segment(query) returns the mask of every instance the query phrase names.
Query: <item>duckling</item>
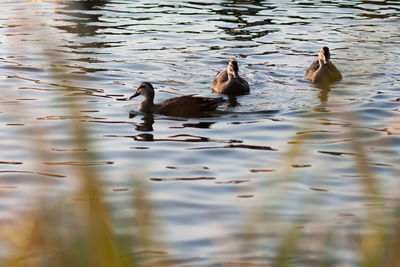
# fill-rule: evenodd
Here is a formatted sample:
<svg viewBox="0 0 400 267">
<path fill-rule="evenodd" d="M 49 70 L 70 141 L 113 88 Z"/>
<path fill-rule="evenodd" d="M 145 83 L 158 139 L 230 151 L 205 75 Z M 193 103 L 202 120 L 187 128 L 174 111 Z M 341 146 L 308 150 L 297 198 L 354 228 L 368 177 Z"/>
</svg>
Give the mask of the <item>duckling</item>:
<svg viewBox="0 0 400 267">
<path fill-rule="evenodd" d="M 228 64 L 227 69 L 219 72 L 213 81 L 211 87 L 214 92 L 222 94 L 231 95 L 241 95 L 249 93 L 250 89 L 248 82 L 241 78 L 238 73 L 239 69 L 237 61 L 231 60 Z"/>
<path fill-rule="evenodd" d="M 330 55 L 329 48 L 325 46 L 321 48 L 318 56 L 318 60 L 316 60 L 312 63 L 308 69 L 305 74 L 305 78 L 312 82 L 319 83 L 333 83 L 341 80 L 342 76 L 340 72 L 334 65 L 330 60 Z"/>
<path fill-rule="evenodd" d="M 132 99 L 140 95 L 144 96 L 144 101 L 139 105 L 139 110 L 145 113 L 155 113 L 163 115 L 181 117 L 200 117 L 206 113 L 214 110 L 223 103 L 227 101 L 222 98 L 214 98 L 200 97 L 192 95 L 189 95 L 168 99 L 158 104 L 153 103 L 155 93 L 152 84 L 148 82 L 142 82 L 137 88 L 135 94 L 128 98 L 128 100 Z"/>
</svg>

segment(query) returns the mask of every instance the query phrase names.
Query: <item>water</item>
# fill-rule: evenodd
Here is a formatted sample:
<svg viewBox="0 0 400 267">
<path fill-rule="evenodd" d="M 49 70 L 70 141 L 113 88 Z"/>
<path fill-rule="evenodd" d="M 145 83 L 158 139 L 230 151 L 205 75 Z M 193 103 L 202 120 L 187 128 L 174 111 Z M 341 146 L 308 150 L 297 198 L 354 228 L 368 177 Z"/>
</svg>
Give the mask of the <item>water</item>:
<svg viewBox="0 0 400 267">
<path fill-rule="evenodd" d="M 76 165 L 94 165 L 105 183 L 110 202 L 121 203 L 131 194 L 129 176 L 150 182 L 150 197 L 157 209 L 157 217 L 170 255 L 188 266 L 216 266 L 221 262 L 271 263 L 277 245 L 277 234 L 288 221 L 296 220 L 295 225 L 311 236 L 318 236 L 323 228 L 332 228 L 350 234 L 358 233 L 366 222 L 367 207 L 377 204 L 365 195 L 363 175 L 354 163 L 361 158 L 371 174 L 377 178 L 386 199 L 391 203 L 398 198 L 399 155 L 400 39 L 400 1 L 162 1 L 100 1 L 96 6 L 94 1 L 81 5 L 75 1 L 30 1 L 1 2 L 0 72 L 2 93 L 0 99 L 1 144 L 0 173 L 2 203 L 0 207 L 2 220 L 10 219 L 16 214 L 36 207 L 30 199 L 37 187 L 47 184 L 46 195 L 57 196 L 73 191 Z M 196 94 L 211 97 L 210 85 L 217 71 L 224 69 L 230 59 L 238 60 L 241 74 L 251 85 L 251 94 L 237 98 L 210 117 L 191 119 L 174 118 L 158 115 L 144 115 L 136 111 L 142 97 L 128 102 L 118 100 L 132 94 L 140 81 L 151 81 L 156 89 L 156 103 L 177 95 Z M 333 62 L 342 72 L 344 79 L 328 88 L 320 88 L 304 80 L 304 73 L 324 44 L 330 46 Z M 89 128 L 95 160 L 88 162 L 76 162 L 73 157 L 80 148 L 74 147 L 72 125 L 75 118 Z M 242 252 L 239 242 L 248 224 L 253 225 L 260 237 L 254 250 Z M 358 259 L 341 246 L 333 250 L 331 257 L 342 265 L 355 263 Z M 309 262 L 320 259 L 320 246 L 311 244 L 303 250 Z M 122 207 L 113 212 L 117 221 L 133 215 Z M 73 117 L 69 110 L 69 99 L 78 100 L 81 107 Z M 265 217 L 257 221 L 251 214 L 260 210 Z"/>
</svg>

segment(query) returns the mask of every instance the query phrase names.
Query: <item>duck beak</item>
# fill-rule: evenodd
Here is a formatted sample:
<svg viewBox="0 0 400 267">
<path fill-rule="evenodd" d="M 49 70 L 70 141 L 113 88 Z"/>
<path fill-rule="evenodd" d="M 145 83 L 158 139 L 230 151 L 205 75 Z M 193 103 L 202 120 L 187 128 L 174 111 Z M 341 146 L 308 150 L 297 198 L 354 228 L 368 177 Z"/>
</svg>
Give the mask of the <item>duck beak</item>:
<svg viewBox="0 0 400 267">
<path fill-rule="evenodd" d="M 137 93 L 136 91 L 136 93 L 128 98 L 128 100 L 130 100 L 140 95 L 140 93 Z"/>
<path fill-rule="evenodd" d="M 234 75 L 233 75 L 235 79 L 239 78 L 239 76 L 237 72 L 234 72 Z"/>
<path fill-rule="evenodd" d="M 330 59 L 324 58 L 323 60 L 324 64 L 326 64 L 330 63 Z"/>
</svg>

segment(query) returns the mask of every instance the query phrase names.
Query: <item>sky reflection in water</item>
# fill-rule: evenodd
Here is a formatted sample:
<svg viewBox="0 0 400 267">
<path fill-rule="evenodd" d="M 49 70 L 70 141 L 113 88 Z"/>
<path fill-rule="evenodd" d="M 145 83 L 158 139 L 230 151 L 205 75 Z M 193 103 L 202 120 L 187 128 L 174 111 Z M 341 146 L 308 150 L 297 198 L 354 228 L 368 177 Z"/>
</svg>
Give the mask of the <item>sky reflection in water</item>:
<svg viewBox="0 0 400 267">
<path fill-rule="evenodd" d="M 369 157 L 369 166 L 378 179 L 388 200 L 396 198 L 399 155 L 399 131 L 400 37 L 399 24 L 400 4 L 395 1 L 323 1 L 189 1 L 87 1 L 85 5 L 75 1 L 60 2 L 54 1 L 35 2 L 5 1 L 1 4 L 0 48 L 2 87 L 0 118 L 2 125 L 1 139 L 0 177 L 3 184 L 14 189 L 1 209 L 4 218 L 11 217 L 19 205 L 29 209 L 29 192 L 44 180 L 54 188 L 48 195 L 69 191 L 74 178 L 74 153 L 80 149 L 71 145 L 71 120 L 77 119 L 89 127 L 96 159 L 85 163 L 95 165 L 109 188 L 120 188 L 127 185 L 126 176 L 131 173 L 145 173 L 152 190 L 151 198 L 160 209 L 159 215 L 173 254 L 180 258 L 200 257 L 199 262 L 212 262 L 219 249 L 224 253 L 234 248 L 217 248 L 211 245 L 218 240 L 226 241 L 243 233 L 239 226 L 243 221 L 243 214 L 258 206 L 268 214 L 279 215 L 273 220 L 259 223 L 266 235 L 274 238 L 275 228 L 269 226 L 300 218 L 301 226 L 312 233 L 313 225 L 341 224 L 348 232 L 363 218 L 368 200 L 364 198 L 359 173 L 354 164 L 357 156 L 353 143 L 360 141 Z M 251 94 L 237 98 L 210 117 L 193 119 L 174 118 L 157 115 L 144 115 L 137 111 L 141 98 L 126 102 L 117 100 L 131 95 L 140 81 L 151 81 L 156 89 L 155 103 L 179 95 L 194 94 L 213 96 L 209 85 L 217 72 L 225 68 L 230 58 L 239 61 L 240 73 L 251 85 Z M 322 89 L 304 80 L 304 73 L 324 44 L 330 47 L 333 61 L 343 74 L 343 81 Z M 50 157 L 39 165 L 31 144 L 41 141 Z M 78 116 L 70 117 L 67 100 L 76 97 L 82 106 Z M 275 246 L 266 238 L 260 248 L 261 261 L 268 259 Z M 125 200 L 130 192 L 112 191 L 109 198 L 118 203 Z M 288 152 L 299 143 L 299 152 L 287 169 Z M 293 178 L 284 192 L 280 182 L 289 174 Z M 41 140 L 32 132 L 39 128 L 44 135 Z M 339 214 L 352 214 L 351 220 Z M 118 218 L 129 216 L 115 212 Z"/>
</svg>

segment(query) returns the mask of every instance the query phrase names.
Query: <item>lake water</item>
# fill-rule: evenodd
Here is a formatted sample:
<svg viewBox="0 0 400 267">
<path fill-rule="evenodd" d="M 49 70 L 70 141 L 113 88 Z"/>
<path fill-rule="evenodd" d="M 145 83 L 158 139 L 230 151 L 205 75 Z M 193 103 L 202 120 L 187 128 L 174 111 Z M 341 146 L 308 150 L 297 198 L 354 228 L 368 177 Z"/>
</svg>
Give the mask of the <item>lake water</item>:
<svg viewBox="0 0 400 267">
<path fill-rule="evenodd" d="M 76 168 L 82 164 L 93 166 L 105 184 L 107 197 L 115 206 L 113 213 L 116 221 L 123 221 L 133 214 L 124 204 L 131 194 L 131 178 L 148 182 L 148 197 L 152 201 L 168 254 L 181 262 L 181 266 L 218 266 L 222 262 L 262 265 L 272 262 L 278 246 L 279 235 L 287 225 L 295 225 L 303 234 L 317 239 L 327 229 L 337 232 L 329 257 L 340 266 L 354 266 L 358 259 L 350 252 L 358 247 L 345 241 L 348 236 L 359 234 L 369 223 L 368 210 L 388 211 L 395 207 L 399 197 L 400 129 L 400 1 L 296 1 L 106 1 L 88 1 L 84 4 L 74 1 L 3 1 L 0 5 L 1 148 L 0 167 L 0 220 L 11 220 L 17 214 L 36 207 L 32 199 L 36 189 L 46 184 L 46 196 L 56 197 L 72 192 L 76 184 Z M 140 81 L 151 81 L 156 89 L 155 103 L 179 95 L 195 94 L 214 97 L 209 86 L 217 72 L 225 68 L 230 59 L 238 60 L 241 76 L 250 83 L 251 94 L 235 98 L 209 117 L 192 119 L 143 114 L 137 111 L 142 97 L 129 101 L 119 100 L 131 95 Z M 304 79 L 304 74 L 324 44 L 330 47 L 332 61 L 342 73 L 343 81 L 322 89 Z M 74 144 L 72 125 L 77 119 L 88 129 L 94 158 L 88 162 L 76 161 L 75 154 L 81 149 Z M 325 255 L 318 242 L 309 242 L 297 264 L 306 266 Z M 377 201 L 365 191 L 365 179 L 375 178 L 386 202 Z M 253 249 L 241 249 L 249 228 L 253 228 Z M 72 99 L 78 107 L 73 115 L 69 109 Z"/>
</svg>

